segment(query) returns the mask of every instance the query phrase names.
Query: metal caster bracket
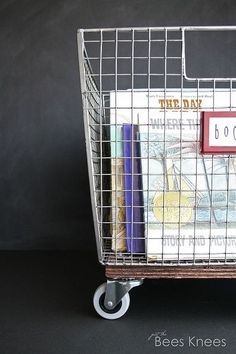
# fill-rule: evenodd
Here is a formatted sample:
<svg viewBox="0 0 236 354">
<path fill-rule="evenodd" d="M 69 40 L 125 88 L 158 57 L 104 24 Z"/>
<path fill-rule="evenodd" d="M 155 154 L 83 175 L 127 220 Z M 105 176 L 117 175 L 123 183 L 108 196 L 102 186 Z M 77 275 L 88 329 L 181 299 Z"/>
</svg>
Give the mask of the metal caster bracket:
<svg viewBox="0 0 236 354">
<path fill-rule="evenodd" d="M 115 308 L 117 304 L 119 304 L 123 297 L 134 287 L 140 286 L 143 282 L 143 279 L 133 279 L 131 280 L 107 280 L 105 298 L 104 302 L 104 306 L 108 309 L 111 310 Z"/>
</svg>

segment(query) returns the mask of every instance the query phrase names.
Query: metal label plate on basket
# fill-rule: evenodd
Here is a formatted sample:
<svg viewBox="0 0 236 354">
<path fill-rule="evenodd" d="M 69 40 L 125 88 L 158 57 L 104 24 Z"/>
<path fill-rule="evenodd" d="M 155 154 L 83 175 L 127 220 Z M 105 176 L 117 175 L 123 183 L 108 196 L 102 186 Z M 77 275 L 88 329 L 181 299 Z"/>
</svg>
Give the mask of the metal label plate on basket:
<svg viewBox="0 0 236 354">
<path fill-rule="evenodd" d="M 204 154 L 236 154 L 236 112 L 203 112 L 201 122 L 201 152 Z"/>
</svg>

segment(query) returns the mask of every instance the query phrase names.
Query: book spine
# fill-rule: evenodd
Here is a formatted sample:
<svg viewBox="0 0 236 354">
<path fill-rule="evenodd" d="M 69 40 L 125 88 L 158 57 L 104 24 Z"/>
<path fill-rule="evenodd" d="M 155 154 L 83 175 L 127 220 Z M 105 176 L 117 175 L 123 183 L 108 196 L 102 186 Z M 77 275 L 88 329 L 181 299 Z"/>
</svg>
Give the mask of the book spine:
<svg viewBox="0 0 236 354">
<path fill-rule="evenodd" d="M 126 251 L 126 235 L 125 212 L 125 198 L 124 191 L 125 187 L 124 180 L 124 166 L 123 153 L 122 134 L 122 130 L 120 126 L 111 126 L 111 172 L 112 176 L 111 181 L 111 186 L 112 190 L 111 197 L 111 213 L 112 221 L 111 225 L 112 241 L 112 245 L 111 247 L 114 252 L 122 252 Z"/>
<path fill-rule="evenodd" d="M 127 251 L 133 253 L 141 253 L 145 252 L 144 225 L 144 210 L 143 203 L 142 178 L 140 148 L 140 144 L 138 141 L 138 125 L 124 124 L 123 127 L 123 142 L 124 162 L 125 184 L 125 198 L 126 220 Z"/>
</svg>

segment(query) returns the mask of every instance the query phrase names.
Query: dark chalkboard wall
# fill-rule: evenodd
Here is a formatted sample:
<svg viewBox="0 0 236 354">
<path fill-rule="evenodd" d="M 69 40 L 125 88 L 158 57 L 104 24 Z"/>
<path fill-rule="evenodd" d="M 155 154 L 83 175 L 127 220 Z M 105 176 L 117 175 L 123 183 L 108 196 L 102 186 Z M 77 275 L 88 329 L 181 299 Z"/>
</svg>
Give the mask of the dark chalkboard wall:
<svg viewBox="0 0 236 354">
<path fill-rule="evenodd" d="M 78 69 L 76 39 L 76 28 L 138 26 L 189 25 L 228 25 L 236 23 L 236 1 L 158 0 L 96 0 L 20 0 L 1 0 L 0 5 L 0 187 L 0 249 L 90 249 L 95 247 L 90 205 L 83 127 Z"/>
</svg>

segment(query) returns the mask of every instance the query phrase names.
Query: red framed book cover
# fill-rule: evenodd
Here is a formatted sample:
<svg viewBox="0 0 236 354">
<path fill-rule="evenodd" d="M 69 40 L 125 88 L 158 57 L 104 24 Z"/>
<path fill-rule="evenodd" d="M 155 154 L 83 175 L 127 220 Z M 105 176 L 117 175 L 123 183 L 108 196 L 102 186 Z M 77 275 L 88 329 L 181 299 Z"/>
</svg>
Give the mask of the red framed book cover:
<svg viewBox="0 0 236 354">
<path fill-rule="evenodd" d="M 210 111 L 201 113 L 201 133 L 200 137 L 201 145 L 201 154 L 236 154 L 236 111 Z"/>
</svg>

